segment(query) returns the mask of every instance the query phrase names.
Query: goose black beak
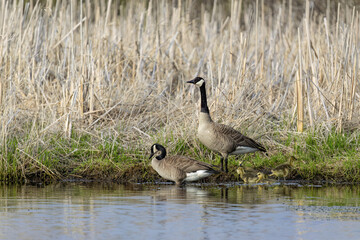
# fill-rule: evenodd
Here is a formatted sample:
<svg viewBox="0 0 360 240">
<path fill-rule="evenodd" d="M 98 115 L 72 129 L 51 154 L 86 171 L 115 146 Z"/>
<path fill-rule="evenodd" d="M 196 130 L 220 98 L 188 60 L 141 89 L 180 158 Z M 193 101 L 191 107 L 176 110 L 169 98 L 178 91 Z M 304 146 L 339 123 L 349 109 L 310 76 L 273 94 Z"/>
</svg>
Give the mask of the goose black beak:
<svg viewBox="0 0 360 240">
<path fill-rule="evenodd" d="M 155 153 L 153 152 L 151 152 L 149 159 L 151 159 Z"/>
<path fill-rule="evenodd" d="M 188 81 L 186 82 L 188 83 L 195 84 L 195 79 L 192 80 Z"/>
</svg>

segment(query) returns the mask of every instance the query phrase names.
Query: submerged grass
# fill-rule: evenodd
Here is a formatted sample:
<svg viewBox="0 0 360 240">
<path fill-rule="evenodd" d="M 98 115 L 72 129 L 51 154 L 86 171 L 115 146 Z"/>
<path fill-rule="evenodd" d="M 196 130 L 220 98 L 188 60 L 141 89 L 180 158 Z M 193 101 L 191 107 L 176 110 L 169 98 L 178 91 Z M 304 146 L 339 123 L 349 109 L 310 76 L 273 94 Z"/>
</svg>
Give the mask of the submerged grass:
<svg viewBox="0 0 360 240">
<path fill-rule="evenodd" d="M 239 160 L 245 160 L 246 165 L 267 171 L 295 156 L 293 179 L 320 180 L 347 182 L 360 182 L 359 130 L 360 122 L 359 66 L 360 20 L 357 10 L 341 0 L 337 6 L 333 1 L 290 1 L 291 6 L 285 1 L 214 1 L 214 3 L 198 1 L 107 1 L 60 1 L 39 1 L 32 6 L 32 1 L 1 1 L 0 9 L 0 180 L 8 182 L 17 181 L 53 181 L 70 178 L 123 181 L 155 181 L 160 178 L 149 166 L 148 153 L 150 146 L 156 142 L 164 145 L 170 154 L 184 154 L 199 160 L 218 164 L 219 156 L 210 151 L 196 140 L 199 92 L 184 82 L 199 74 L 207 80 L 208 102 L 214 120 L 230 125 L 262 143 L 269 151 L 268 157 L 259 153 L 229 158 L 230 174 L 216 176 L 203 181 L 233 181 L 237 179 L 235 172 Z"/>
</svg>

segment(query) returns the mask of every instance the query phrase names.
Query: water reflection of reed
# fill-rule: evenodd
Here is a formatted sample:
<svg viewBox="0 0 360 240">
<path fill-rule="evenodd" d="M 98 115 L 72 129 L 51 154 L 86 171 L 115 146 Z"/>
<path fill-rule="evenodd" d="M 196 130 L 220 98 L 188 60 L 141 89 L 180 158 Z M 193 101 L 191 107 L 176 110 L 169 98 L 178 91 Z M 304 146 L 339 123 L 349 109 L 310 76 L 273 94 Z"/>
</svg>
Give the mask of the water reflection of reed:
<svg viewBox="0 0 360 240">
<path fill-rule="evenodd" d="M 18 206 L 26 203 L 26 207 L 31 209 L 39 200 L 45 200 L 72 203 L 83 205 L 84 211 L 92 205 L 94 200 L 101 198 L 102 200 L 111 202 L 116 198 L 136 196 L 150 196 L 153 202 L 166 201 L 174 201 L 180 203 L 205 203 L 218 202 L 236 204 L 264 204 L 275 201 L 281 200 L 285 200 L 288 205 L 295 206 L 343 206 L 360 207 L 360 186 L 354 185 L 336 185 L 319 187 L 317 186 L 306 186 L 300 187 L 296 185 L 268 185 L 264 184 L 252 185 L 225 185 L 221 186 L 193 185 L 179 187 L 164 184 L 160 185 L 134 184 L 123 185 L 110 183 L 58 183 L 45 186 L 19 185 L 6 186 L 2 185 L 0 188 L 0 208 L 4 211 L 10 211 L 11 206 Z M 136 199 L 136 198 L 131 201 L 145 201 L 142 198 Z"/>
<path fill-rule="evenodd" d="M 356 206 L 356 207 L 360 206 L 360 198 L 359 200 L 360 192 L 360 186 L 356 185 L 335 185 L 331 186 L 322 187 L 318 186 L 310 186 L 303 188 L 298 188 L 294 194 L 294 198 L 293 204 L 300 205 L 313 205 L 336 206 Z"/>
<path fill-rule="evenodd" d="M 264 204 L 271 200 L 275 200 L 278 198 L 283 197 L 292 198 L 292 189 L 295 187 L 287 186 L 273 186 L 260 184 L 258 185 L 244 185 L 226 186 L 228 185 L 220 186 L 185 186 L 180 188 L 175 186 L 164 185 L 160 186 L 153 194 L 154 201 L 175 201 L 179 203 L 187 203 L 191 202 L 204 203 L 209 203 L 213 202 L 231 204 Z"/>
<path fill-rule="evenodd" d="M 277 228 L 280 222 L 269 222 L 269 218 L 276 216 L 278 220 L 283 221 L 278 215 L 291 217 L 290 231 L 296 230 L 300 232 L 310 228 L 304 223 L 307 219 L 324 220 L 360 220 L 359 196 L 360 186 L 326 186 L 322 187 L 293 185 L 271 185 L 265 184 L 243 185 L 234 184 L 224 185 L 205 185 L 191 184 L 181 187 L 164 184 L 157 185 L 143 184 L 134 184 L 122 185 L 110 183 L 60 183 L 56 184 L 32 186 L 26 185 L 0 186 L 0 223 L 4 223 L 10 220 L 15 225 L 22 227 L 30 225 L 38 230 L 42 234 L 51 229 L 64 236 L 69 233 L 84 238 L 88 232 L 100 237 L 106 234 L 106 226 L 113 231 L 121 226 L 123 231 L 137 237 L 138 228 L 147 229 L 154 227 L 158 229 L 173 229 L 179 222 L 186 223 L 191 222 L 187 227 L 191 227 L 202 234 L 203 239 L 211 238 L 209 234 L 217 229 L 225 220 L 234 226 L 241 226 L 240 230 L 246 228 L 249 222 L 254 223 L 256 228 L 261 225 L 266 225 Z M 194 227 L 194 223 L 201 223 Z M 0 239 L 2 230 L 0 226 Z M 41 235 L 42 239 L 48 237 Z M 238 232 L 239 227 L 234 231 Z"/>
</svg>

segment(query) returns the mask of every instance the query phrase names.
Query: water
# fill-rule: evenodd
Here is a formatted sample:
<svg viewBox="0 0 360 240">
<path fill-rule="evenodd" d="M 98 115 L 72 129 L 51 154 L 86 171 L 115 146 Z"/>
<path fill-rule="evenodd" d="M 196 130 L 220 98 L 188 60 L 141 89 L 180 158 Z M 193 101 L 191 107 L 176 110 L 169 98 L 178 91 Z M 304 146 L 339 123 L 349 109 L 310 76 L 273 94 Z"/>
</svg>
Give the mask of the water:
<svg viewBox="0 0 360 240">
<path fill-rule="evenodd" d="M 156 185 L 142 184 L 126 185 L 85 183 L 59 183 L 45 186 L 16 185 L 12 186 L 0 185 L 0 239 L 327 239 L 360 239 L 360 186 L 303 186 L 298 184 L 286 185 L 243 185 L 239 184 L 219 185 L 191 185 L 181 188 L 165 184 Z"/>
</svg>

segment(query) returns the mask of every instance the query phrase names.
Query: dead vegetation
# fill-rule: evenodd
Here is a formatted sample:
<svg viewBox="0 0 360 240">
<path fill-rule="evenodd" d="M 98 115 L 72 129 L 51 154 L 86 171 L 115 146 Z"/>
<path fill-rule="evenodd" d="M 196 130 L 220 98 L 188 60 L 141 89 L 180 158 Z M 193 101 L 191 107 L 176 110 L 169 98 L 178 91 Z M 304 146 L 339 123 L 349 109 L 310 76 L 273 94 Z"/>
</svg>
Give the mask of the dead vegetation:
<svg viewBox="0 0 360 240">
<path fill-rule="evenodd" d="M 186 85 L 185 81 L 199 75 L 208 80 L 209 105 L 215 120 L 228 124 L 261 141 L 272 152 L 285 150 L 291 155 L 295 144 L 285 145 L 282 136 L 305 134 L 310 131 L 317 131 L 326 136 L 333 131 L 349 131 L 351 139 L 358 138 L 360 100 L 358 79 L 360 27 L 356 1 L 336 4 L 332 1 L 264 1 L 228 1 L 224 3 L 210 4 L 199 1 L 127 1 L 121 4 L 117 1 L 59 1 L 36 4 L 20 1 L 1 1 L 0 6 L 0 87 L 1 156 L 0 170 L 6 173 L 11 168 L 19 177 L 39 171 L 55 179 L 61 178 L 62 174 L 40 158 L 49 143 L 64 150 L 60 154 L 51 153 L 50 157 L 71 157 L 72 148 L 49 140 L 54 135 L 59 134 L 64 138 L 71 139 L 74 134 L 93 136 L 95 144 L 108 141 L 125 149 L 140 149 L 144 154 L 155 141 L 166 142 L 169 149 L 175 148 L 178 141 L 183 140 L 190 146 L 197 146 L 194 142 L 197 125 L 198 103 L 199 96 L 195 88 Z M 75 157 L 71 169 L 87 160 L 83 157 Z M 8 147 L 15 137 L 17 143 L 15 149 Z M 134 159 L 141 160 L 145 159 L 138 154 Z"/>
</svg>

